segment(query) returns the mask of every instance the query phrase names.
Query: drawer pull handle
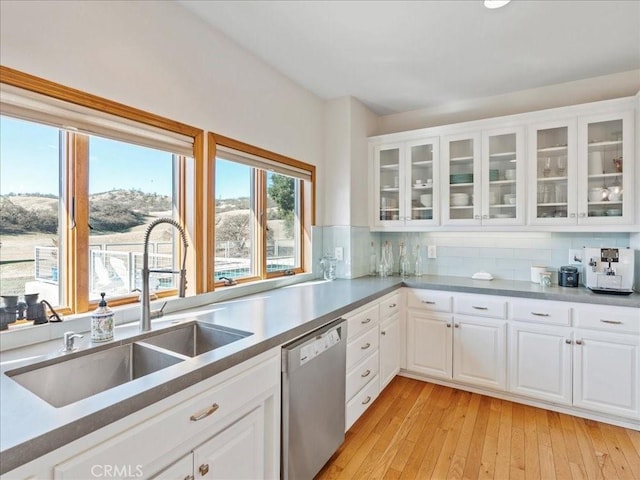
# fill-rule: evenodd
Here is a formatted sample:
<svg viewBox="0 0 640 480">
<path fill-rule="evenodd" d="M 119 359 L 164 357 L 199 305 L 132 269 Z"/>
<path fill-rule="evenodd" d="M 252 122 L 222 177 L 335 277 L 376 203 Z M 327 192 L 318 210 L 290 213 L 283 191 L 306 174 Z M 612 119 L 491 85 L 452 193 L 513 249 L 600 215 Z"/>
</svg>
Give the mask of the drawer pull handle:
<svg viewBox="0 0 640 480">
<path fill-rule="evenodd" d="M 581 340 L 577 340 L 574 342 L 578 345 L 582 345 L 583 343 L 583 341 Z"/>
<path fill-rule="evenodd" d="M 454 324 L 455 329 L 456 328 L 460 328 L 460 324 Z"/>
<path fill-rule="evenodd" d="M 372 370 L 368 369 L 363 373 L 362 372 L 361 377 L 364 378 L 370 375 Z"/>
<path fill-rule="evenodd" d="M 551 314 L 535 312 L 531 312 L 532 315 L 542 317 L 549 317 L 550 315 Z"/>
<path fill-rule="evenodd" d="M 488 310 L 488 307 L 484 307 L 472 305 L 473 310 L 474 309 L 481 310 Z"/>
<path fill-rule="evenodd" d="M 371 318 L 366 318 L 366 319 L 361 321 L 361 324 L 367 324 L 371 322 Z"/>
<path fill-rule="evenodd" d="M 430 305 L 434 305 L 437 303 L 434 301 L 429 301 L 423 300 L 422 303 Z"/>
<path fill-rule="evenodd" d="M 215 403 L 214 404 L 198 413 L 195 414 L 190 417 L 190 420 L 195 422 L 205 418 L 211 415 L 216 412 L 219 408 L 219 404 Z"/>
<path fill-rule="evenodd" d="M 568 339 L 565 339 L 565 343 L 570 345 L 571 343 L 572 345 L 572 340 Z"/>
<path fill-rule="evenodd" d="M 394 308 L 398 305 L 395 303 L 391 304 L 387 307 L 392 308 Z"/>
<path fill-rule="evenodd" d="M 367 343 L 363 346 L 361 346 L 361 349 L 364 350 L 368 349 L 371 345 L 370 343 Z"/>
<path fill-rule="evenodd" d="M 446 326 L 447 328 L 451 328 L 451 323 L 447 323 Z"/>
<path fill-rule="evenodd" d="M 209 465 L 207 464 L 203 464 L 199 467 L 199 471 L 202 476 L 206 475 L 209 471 Z"/>
<path fill-rule="evenodd" d="M 367 398 L 365 400 L 361 402 L 363 404 L 361 405 L 365 405 L 368 404 L 371 400 L 371 396 L 367 396 Z"/>
<path fill-rule="evenodd" d="M 600 322 L 608 324 L 612 324 L 617 325 L 623 324 L 623 322 L 621 321 L 612 320 L 600 319 Z"/>
<path fill-rule="evenodd" d="M 384 335 L 382 336 L 386 335 L 386 331 L 381 331 L 381 335 Z"/>
</svg>

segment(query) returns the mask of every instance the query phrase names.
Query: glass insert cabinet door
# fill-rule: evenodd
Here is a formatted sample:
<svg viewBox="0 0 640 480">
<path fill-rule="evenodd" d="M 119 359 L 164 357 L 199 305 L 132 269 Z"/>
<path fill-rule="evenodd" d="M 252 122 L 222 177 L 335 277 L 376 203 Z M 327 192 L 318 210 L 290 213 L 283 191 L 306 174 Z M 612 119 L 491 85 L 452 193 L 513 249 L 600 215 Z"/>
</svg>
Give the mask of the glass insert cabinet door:
<svg viewBox="0 0 640 480">
<path fill-rule="evenodd" d="M 481 223 L 480 212 L 481 157 L 480 152 L 480 134 L 473 134 L 469 135 L 454 135 L 443 138 L 443 173 L 442 177 L 444 185 L 442 190 L 443 194 L 441 199 L 443 206 L 443 224 L 473 225 Z"/>
<path fill-rule="evenodd" d="M 530 177 L 536 180 L 529 185 L 531 193 L 529 199 L 531 224 L 561 224 L 576 223 L 577 212 L 576 195 L 576 122 L 565 122 L 563 123 L 550 123 L 533 127 L 530 133 L 530 137 L 533 141 L 533 151 L 530 156 L 532 160 L 529 171 Z"/>
<path fill-rule="evenodd" d="M 403 189 L 402 181 L 403 175 L 401 164 L 403 149 L 402 144 L 394 144 L 375 147 L 375 168 L 374 172 L 376 177 L 374 183 L 377 208 L 375 214 L 376 216 L 375 223 L 379 225 L 388 225 L 399 224 L 403 222 L 404 210 L 404 205 L 401 204 L 401 193 Z"/>
<path fill-rule="evenodd" d="M 524 172 L 523 137 L 522 129 L 507 129 L 483 133 L 483 197 L 482 220 L 483 224 L 515 224 L 524 222 L 524 207 L 525 203 L 523 194 Z"/>
<path fill-rule="evenodd" d="M 580 182 L 578 186 L 579 207 L 578 212 L 578 223 L 596 223 L 600 224 L 621 223 L 632 221 L 633 217 L 632 207 L 633 203 L 632 196 L 633 166 L 633 137 L 632 126 L 633 118 L 631 113 L 623 114 L 580 118 L 578 124 Z"/>
<path fill-rule="evenodd" d="M 438 187 L 439 147 L 437 138 L 408 142 L 406 148 L 406 158 L 407 171 L 405 189 L 405 210 L 408 216 L 407 221 L 413 223 L 436 224 L 438 220 L 439 202 Z"/>
</svg>

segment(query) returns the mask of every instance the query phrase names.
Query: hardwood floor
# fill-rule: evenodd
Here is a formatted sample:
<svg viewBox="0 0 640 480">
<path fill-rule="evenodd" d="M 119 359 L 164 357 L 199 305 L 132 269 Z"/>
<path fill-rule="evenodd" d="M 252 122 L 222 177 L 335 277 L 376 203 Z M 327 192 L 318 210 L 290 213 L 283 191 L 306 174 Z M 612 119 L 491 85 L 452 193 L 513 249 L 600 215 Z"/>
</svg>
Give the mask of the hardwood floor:
<svg viewBox="0 0 640 480">
<path fill-rule="evenodd" d="M 345 442 L 318 475 L 317 480 L 340 479 L 497 479 L 640 479 L 640 432 L 441 386 L 397 376 L 372 405 L 347 433 Z"/>
</svg>

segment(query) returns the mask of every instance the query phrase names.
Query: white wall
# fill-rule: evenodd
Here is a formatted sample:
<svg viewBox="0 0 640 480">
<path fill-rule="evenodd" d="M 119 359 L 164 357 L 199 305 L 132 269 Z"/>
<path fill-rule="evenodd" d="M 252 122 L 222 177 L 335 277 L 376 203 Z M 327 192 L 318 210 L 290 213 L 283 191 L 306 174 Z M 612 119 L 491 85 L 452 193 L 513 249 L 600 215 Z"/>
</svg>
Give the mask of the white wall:
<svg viewBox="0 0 640 480">
<path fill-rule="evenodd" d="M 321 167 L 323 155 L 323 101 L 274 70 L 176 3 L 165 1 L 114 2 L 110 1 L 21 1 L 3 0 L 0 4 L 0 62 L 6 66 L 207 130 L 235 138 Z M 322 188 L 318 188 L 318 217 L 322 216 Z"/>
<path fill-rule="evenodd" d="M 383 134 L 456 123 L 572 105 L 635 95 L 640 89 L 640 70 L 631 71 L 515 92 L 501 95 L 452 103 L 428 109 L 422 109 L 379 117 L 376 134 Z"/>
</svg>

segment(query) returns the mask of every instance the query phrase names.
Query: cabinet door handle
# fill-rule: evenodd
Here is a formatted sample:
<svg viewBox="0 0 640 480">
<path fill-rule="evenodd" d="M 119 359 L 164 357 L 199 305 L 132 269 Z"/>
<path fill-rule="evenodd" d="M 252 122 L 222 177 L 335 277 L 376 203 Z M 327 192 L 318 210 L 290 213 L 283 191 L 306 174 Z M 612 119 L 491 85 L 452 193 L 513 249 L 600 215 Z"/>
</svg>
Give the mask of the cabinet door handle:
<svg viewBox="0 0 640 480">
<path fill-rule="evenodd" d="M 447 328 L 451 328 L 451 323 L 447 323 L 446 326 Z"/>
<path fill-rule="evenodd" d="M 188 475 L 183 479 L 186 480 L 194 480 L 194 476 L 192 475 Z"/>
<path fill-rule="evenodd" d="M 209 465 L 207 464 L 203 464 L 199 467 L 199 471 L 202 476 L 206 475 L 209 471 Z"/>
<path fill-rule="evenodd" d="M 198 421 L 207 417 L 211 415 L 216 412 L 219 408 L 219 406 L 216 402 L 209 407 L 191 416 L 190 419 L 192 421 Z"/>
<path fill-rule="evenodd" d="M 617 325 L 623 324 L 623 322 L 622 321 L 610 320 L 604 319 L 600 319 L 600 322 L 608 324 L 612 324 Z"/>
<path fill-rule="evenodd" d="M 489 219 L 489 215 L 484 214 L 483 216 L 482 214 L 482 219 Z"/>
<path fill-rule="evenodd" d="M 578 345 L 582 345 L 583 343 L 583 341 L 581 340 L 577 340 L 574 342 Z"/>
<path fill-rule="evenodd" d="M 385 331 L 381 331 L 381 335 L 386 335 L 386 332 Z"/>
<path fill-rule="evenodd" d="M 585 218 L 586 216 L 586 214 L 584 213 L 580 213 L 577 215 L 581 218 Z"/>
<path fill-rule="evenodd" d="M 371 345 L 370 343 L 367 343 L 363 346 L 361 346 L 361 349 L 364 350 L 368 349 Z"/>
<path fill-rule="evenodd" d="M 480 220 L 481 219 L 480 215 L 474 215 L 474 219 L 476 220 Z"/>
<path fill-rule="evenodd" d="M 473 310 L 474 309 L 481 310 L 485 311 L 483 310 L 488 310 L 488 307 L 484 307 L 472 305 Z"/>
<path fill-rule="evenodd" d="M 395 303 L 391 304 L 387 307 L 392 308 L 394 308 L 398 305 Z"/>
<path fill-rule="evenodd" d="M 572 340 L 568 339 L 565 339 L 565 343 L 570 345 L 571 343 L 572 345 Z"/>
<path fill-rule="evenodd" d="M 435 305 L 436 303 L 435 301 L 431 301 L 423 300 L 422 303 L 425 304 L 431 305 Z"/>
<path fill-rule="evenodd" d="M 368 369 L 360 375 L 362 376 L 360 377 L 364 378 L 370 375 L 372 370 Z"/>
<path fill-rule="evenodd" d="M 574 213 L 570 213 L 569 216 L 569 218 L 575 218 L 576 216 L 576 214 Z"/>
<path fill-rule="evenodd" d="M 371 396 L 367 396 L 367 397 L 363 402 L 362 400 L 361 404 L 364 405 L 368 404 L 371 400 Z"/>
<path fill-rule="evenodd" d="M 371 318 L 366 318 L 366 319 L 361 321 L 361 324 L 367 324 L 371 322 Z"/>
<path fill-rule="evenodd" d="M 531 312 L 532 315 L 542 317 L 549 317 L 550 315 L 551 314 L 535 312 Z"/>
<path fill-rule="evenodd" d="M 458 324 L 454 324 L 455 329 L 456 328 L 460 328 L 460 325 Z"/>
</svg>

